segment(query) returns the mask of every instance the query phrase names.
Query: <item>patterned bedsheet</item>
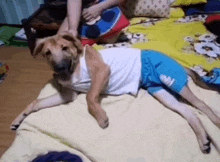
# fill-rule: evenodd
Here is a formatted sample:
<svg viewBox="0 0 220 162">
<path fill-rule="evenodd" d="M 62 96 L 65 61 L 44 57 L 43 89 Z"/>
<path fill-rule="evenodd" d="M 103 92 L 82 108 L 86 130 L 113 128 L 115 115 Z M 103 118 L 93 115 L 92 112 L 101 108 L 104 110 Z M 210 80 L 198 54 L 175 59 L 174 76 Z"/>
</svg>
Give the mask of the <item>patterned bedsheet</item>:
<svg viewBox="0 0 220 162">
<path fill-rule="evenodd" d="M 185 66 L 190 67 L 197 71 L 200 75 L 204 75 L 208 71 L 220 67 L 220 48 L 215 42 L 216 36 L 207 30 L 204 24 L 207 15 L 199 15 L 195 16 L 187 16 L 183 18 L 168 18 L 170 19 L 144 18 L 141 17 L 130 19 L 131 25 L 124 30 L 124 35 L 121 41 L 117 43 L 113 44 L 108 44 L 99 46 L 96 48 L 109 48 L 117 46 L 132 47 L 143 49 L 151 49 L 159 51 L 164 53 L 170 56 L 175 59 L 180 63 Z"/>
</svg>

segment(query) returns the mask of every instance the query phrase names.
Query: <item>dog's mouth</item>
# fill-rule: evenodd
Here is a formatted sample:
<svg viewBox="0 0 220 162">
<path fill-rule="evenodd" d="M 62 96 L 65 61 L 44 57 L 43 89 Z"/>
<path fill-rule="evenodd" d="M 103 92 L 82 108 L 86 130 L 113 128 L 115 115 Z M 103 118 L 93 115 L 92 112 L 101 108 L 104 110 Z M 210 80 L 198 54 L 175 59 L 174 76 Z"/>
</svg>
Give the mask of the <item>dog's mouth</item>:
<svg viewBox="0 0 220 162">
<path fill-rule="evenodd" d="M 61 78 L 63 80 L 69 80 L 71 76 L 75 70 L 77 65 L 79 61 L 78 55 L 77 57 L 74 58 L 73 56 L 71 59 L 61 60 L 63 61 L 59 64 L 54 63 L 53 65 L 53 69 L 55 73 L 56 78 L 58 75 L 60 79 Z"/>
</svg>

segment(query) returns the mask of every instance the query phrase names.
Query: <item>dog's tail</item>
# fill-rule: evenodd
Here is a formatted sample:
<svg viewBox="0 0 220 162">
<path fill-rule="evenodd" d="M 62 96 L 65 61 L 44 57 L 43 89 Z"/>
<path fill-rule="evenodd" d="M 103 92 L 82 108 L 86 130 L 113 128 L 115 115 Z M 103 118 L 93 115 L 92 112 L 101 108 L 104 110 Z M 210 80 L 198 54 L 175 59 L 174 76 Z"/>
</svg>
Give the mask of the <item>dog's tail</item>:
<svg viewBox="0 0 220 162">
<path fill-rule="evenodd" d="M 194 83 L 202 88 L 210 90 L 219 91 L 220 89 L 219 90 L 216 86 L 209 84 L 205 83 L 202 79 L 201 76 L 197 75 L 199 74 L 194 71 L 188 68 L 184 67 L 184 68 L 189 76 L 191 77 Z"/>
</svg>

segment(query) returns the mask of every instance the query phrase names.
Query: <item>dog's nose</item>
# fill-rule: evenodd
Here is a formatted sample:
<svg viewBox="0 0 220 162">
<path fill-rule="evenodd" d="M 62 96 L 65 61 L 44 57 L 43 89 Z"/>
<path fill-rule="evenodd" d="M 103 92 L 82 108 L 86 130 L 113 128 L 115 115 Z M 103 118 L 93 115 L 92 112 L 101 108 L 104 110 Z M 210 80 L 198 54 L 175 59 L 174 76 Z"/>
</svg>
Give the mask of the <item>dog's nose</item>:
<svg viewBox="0 0 220 162">
<path fill-rule="evenodd" d="M 55 66 L 54 68 L 55 72 L 65 71 L 66 68 L 63 66 Z"/>
<path fill-rule="evenodd" d="M 63 72 L 69 69 L 70 65 L 70 60 L 65 60 L 61 61 L 61 63 L 54 63 L 53 67 L 55 72 L 59 72 L 57 73 Z"/>
</svg>

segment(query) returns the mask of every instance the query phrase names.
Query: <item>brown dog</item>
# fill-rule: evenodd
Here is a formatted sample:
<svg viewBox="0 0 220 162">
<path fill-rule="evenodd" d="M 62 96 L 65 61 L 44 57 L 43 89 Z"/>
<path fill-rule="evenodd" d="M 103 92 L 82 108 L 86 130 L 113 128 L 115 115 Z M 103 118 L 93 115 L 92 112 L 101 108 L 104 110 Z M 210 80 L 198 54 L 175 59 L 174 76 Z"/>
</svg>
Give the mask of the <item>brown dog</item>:
<svg viewBox="0 0 220 162">
<path fill-rule="evenodd" d="M 87 97 L 88 109 L 90 113 L 97 121 L 101 128 L 106 128 L 108 125 L 108 118 L 105 112 L 101 107 L 99 97 L 99 95 L 112 86 L 110 81 L 114 75 L 117 75 L 120 70 L 121 72 L 119 78 L 117 81 L 122 80 L 122 84 L 126 83 L 126 79 L 122 79 L 128 67 L 126 62 L 131 61 L 130 63 L 135 65 L 141 61 L 133 62 L 135 60 L 126 58 L 130 56 L 139 58 L 138 53 L 132 54 L 138 51 L 134 49 L 120 49 L 122 48 L 113 49 L 114 53 L 111 50 L 108 56 L 114 55 L 112 62 L 115 62 L 116 56 L 118 61 L 112 66 L 110 72 L 110 65 L 105 63 L 106 56 L 102 55 L 91 47 L 87 46 L 83 55 L 83 48 L 79 40 L 75 38 L 69 33 L 65 31 L 65 33 L 46 38 L 38 41 L 34 53 L 35 56 L 41 53 L 45 57 L 49 64 L 55 72 L 54 76 L 58 83 L 60 83 L 63 87 L 61 92 L 45 98 L 35 100 L 12 122 L 11 129 L 16 129 L 28 114 L 44 108 L 50 107 L 74 100 L 77 96 L 77 92 L 87 92 Z M 203 153 L 210 153 L 210 140 L 201 122 L 192 110 L 182 104 L 180 104 L 178 100 L 164 89 L 163 89 L 152 95 L 156 98 L 166 107 L 178 113 L 186 119 L 195 133 L 199 143 L 200 148 Z M 216 126 L 220 127 L 220 118 L 214 114 L 214 113 L 204 102 L 200 100 L 192 93 L 186 84 L 179 94 L 195 107 L 197 108 L 207 115 Z M 77 78 L 81 72 L 79 69 L 83 67 L 79 64 L 82 64 L 87 67 L 83 69 L 86 76 L 91 79 L 81 84 L 83 88 L 77 91 L 74 91 L 74 83 L 78 81 Z M 197 83 L 205 88 L 209 87 L 201 81 L 198 75 L 185 67 L 185 70 L 193 79 Z M 123 62 L 126 69 L 120 68 L 115 71 L 113 71 L 117 64 L 121 64 Z M 80 57 L 85 58 L 85 65 L 80 61 Z M 87 89 L 83 89 L 87 85 L 86 82 L 91 83 L 91 86 L 87 86 Z M 172 82 L 167 83 L 163 82 L 165 86 L 169 86 Z M 120 52 L 127 54 L 123 58 Z M 130 89 L 134 87 L 130 86 L 127 88 Z M 110 87 L 104 87 L 110 84 Z M 129 54 L 129 50 L 133 52 Z M 136 69 L 136 66 L 132 67 Z M 131 83 L 133 78 L 131 77 Z M 107 92 L 106 94 L 111 94 Z M 139 84 L 138 80 L 137 84 Z"/>
<path fill-rule="evenodd" d="M 62 90 L 60 93 L 53 96 L 48 100 L 35 100 L 12 122 L 11 129 L 15 131 L 25 117 L 29 114 L 38 110 L 50 107 L 74 100 L 78 93 L 68 88 L 68 82 L 71 78 L 71 76 L 77 67 L 78 63 L 83 51 L 83 47 L 80 41 L 67 32 L 62 33 L 62 34 L 49 37 L 43 39 L 39 39 L 36 44 L 33 54 L 34 57 L 40 53 L 41 53 L 51 67 L 54 71 L 54 77 L 62 86 Z M 102 60 L 98 53 L 92 48 L 86 45 L 86 54 L 85 58 L 89 67 L 89 71 L 92 77 L 92 84 L 90 89 L 87 95 L 88 109 L 91 114 L 97 121 L 102 128 L 106 128 L 108 125 L 108 119 L 104 110 L 100 107 L 99 95 L 106 84 L 108 80 L 110 73 L 110 69 Z"/>
</svg>

